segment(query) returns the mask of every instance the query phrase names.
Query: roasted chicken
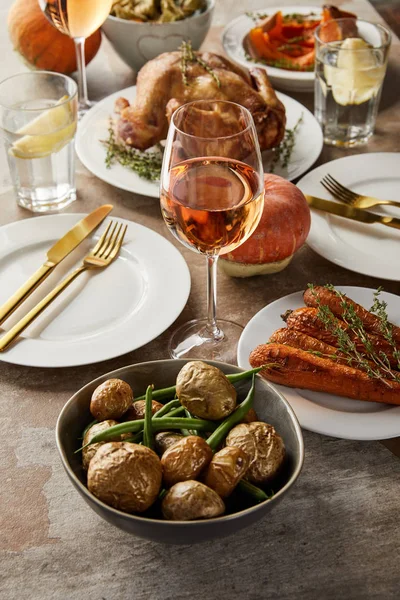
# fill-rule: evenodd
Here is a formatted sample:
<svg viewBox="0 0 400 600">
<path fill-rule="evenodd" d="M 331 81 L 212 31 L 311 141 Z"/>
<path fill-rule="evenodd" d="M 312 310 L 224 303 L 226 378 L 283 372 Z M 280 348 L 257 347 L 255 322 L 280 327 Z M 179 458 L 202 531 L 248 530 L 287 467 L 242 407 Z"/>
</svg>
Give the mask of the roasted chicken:
<svg viewBox="0 0 400 600">
<path fill-rule="evenodd" d="M 221 56 L 208 52 L 192 53 L 192 58 L 183 67 L 181 50 L 162 54 L 145 65 L 138 74 L 136 96 L 131 106 L 127 105 L 127 101 L 119 99 L 117 102 L 122 109 L 117 127 L 118 135 L 126 144 L 142 150 L 149 148 L 166 137 L 169 121 L 173 113 L 179 106 L 194 100 L 230 100 L 246 107 L 252 114 L 258 134 L 261 150 L 269 149 L 278 145 L 284 137 L 286 120 L 284 107 L 275 94 L 264 69 L 254 68 L 248 73 Z M 215 117 L 212 136 L 225 135 L 219 132 L 218 115 Z"/>
</svg>

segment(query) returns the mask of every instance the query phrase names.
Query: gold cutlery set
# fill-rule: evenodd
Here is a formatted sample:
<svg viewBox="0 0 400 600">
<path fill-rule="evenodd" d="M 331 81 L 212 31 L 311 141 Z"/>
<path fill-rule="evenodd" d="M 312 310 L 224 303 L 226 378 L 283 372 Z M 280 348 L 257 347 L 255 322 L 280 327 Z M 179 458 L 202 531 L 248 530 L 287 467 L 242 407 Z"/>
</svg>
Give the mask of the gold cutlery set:
<svg viewBox="0 0 400 600">
<path fill-rule="evenodd" d="M 341 203 L 334 202 L 306 194 L 305 195 L 307 201 L 310 207 L 339 216 L 350 219 L 369 224 L 377 223 L 393 228 L 400 229 L 400 218 L 377 214 L 366 210 L 365 209 L 381 205 L 388 205 L 400 208 L 400 203 L 392 200 L 382 200 L 373 197 L 357 194 L 344 186 L 328 174 L 322 178 L 321 183 L 326 190 Z"/>
<path fill-rule="evenodd" d="M 67 276 L 31 310 L 12 327 L 0 340 L 0 351 L 5 350 L 15 338 L 19 336 L 80 274 L 87 270 L 100 269 L 108 266 L 117 257 L 123 242 L 127 227 L 120 223 L 111 221 L 105 231 L 89 254 L 85 256 L 81 265 Z M 85 239 L 97 228 L 114 207 L 110 205 L 103 205 L 95 210 L 79 222 L 63 237 L 54 244 L 47 252 L 47 260 L 28 280 L 0 309 L 0 325 L 10 316 L 48 276 L 56 267 L 66 257 Z"/>
</svg>

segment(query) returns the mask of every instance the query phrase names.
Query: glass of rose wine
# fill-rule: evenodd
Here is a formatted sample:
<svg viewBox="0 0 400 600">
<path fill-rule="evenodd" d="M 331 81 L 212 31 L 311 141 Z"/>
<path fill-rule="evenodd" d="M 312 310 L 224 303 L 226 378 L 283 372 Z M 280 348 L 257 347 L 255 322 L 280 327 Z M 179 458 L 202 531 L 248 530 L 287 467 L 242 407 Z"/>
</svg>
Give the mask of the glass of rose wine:
<svg viewBox="0 0 400 600">
<path fill-rule="evenodd" d="M 239 324 L 226 320 L 216 320 L 216 270 L 219 255 L 227 253 L 239 246 L 253 233 L 260 219 L 264 200 L 263 169 L 257 134 L 251 114 L 247 109 L 235 103 L 217 100 L 193 101 L 180 107 L 172 115 L 164 153 L 161 181 L 160 198 L 163 218 L 171 233 L 185 246 L 205 256 L 207 265 L 207 317 L 190 321 L 180 326 L 173 334 L 169 344 L 170 355 L 174 358 L 187 358 L 213 359 L 236 363 L 236 347 L 243 329 Z"/>
<path fill-rule="evenodd" d="M 88 97 L 85 60 L 85 39 L 93 33 L 103 24 L 110 12 L 113 0 L 39 0 L 39 5 L 47 19 L 61 32 L 67 35 L 73 39 L 75 43 L 78 75 L 78 95 L 79 107 L 78 112 L 80 118 L 94 103 L 89 101 Z"/>
</svg>

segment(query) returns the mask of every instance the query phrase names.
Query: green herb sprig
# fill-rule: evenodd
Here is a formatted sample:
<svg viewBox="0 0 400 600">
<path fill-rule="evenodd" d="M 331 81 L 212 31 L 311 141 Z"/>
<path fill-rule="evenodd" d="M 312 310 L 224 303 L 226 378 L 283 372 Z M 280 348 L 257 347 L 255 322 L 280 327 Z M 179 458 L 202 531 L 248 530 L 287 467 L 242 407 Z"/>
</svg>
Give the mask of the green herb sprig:
<svg viewBox="0 0 400 600">
<path fill-rule="evenodd" d="M 213 69 L 194 52 L 190 41 L 183 41 L 180 46 L 179 49 L 181 53 L 181 63 L 182 79 L 185 86 L 190 86 L 187 73 L 189 64 L 197 63 L 207 72 L 212 76 L 216 83 L 219 89 L 221 86 L 221 82 L 218 76 Z"/>
<path fill-rule="evenodd" d="M 335 336 L 339 349 L 347 359 L 349 365 L 365 371 L 369 377 L 379 379 L 390 387 L 390 379 L 400 383 L 400 375 L 393 371 L 387 354 L 381 350 L 377 352 L 374 347 L 361 319 L 356 313 L 354 306 L 347 301 L 346 295 L 337 290 L 331 285 L 324 286 L 339 297 L 340 305 L 343 310 L 342 319 L 348 329 L 341 328 L 338 320 L 327 305 L 323 305 L 315 292 L 312 284 L 308 284 L 318 306 L 318 317 L 326 329 Z M 380 313 L 375 313 L 381 320 L 383 327 L 387 332 L 388 321 L 385 303 L 381 302 L 378 297 L 381 290 L 377 290 L 373 308 Z M 354 338 L 360 340 L 364 347 L 365 353 L 359 351 Z M 391 345 L 397 353 L 397 360 L 399 355 L 392 337 Z"/>
<path fill-rule="evenodd" d="M 295 125 L 292 129 L 286 129 L 284 137 L 281 143 L 274 150 L 274 156 L 271 163 L 269 167 L 269 172 L 274 173 L 276 166 L 279 165 L 283 168 L 286 168 L 289 164 L 294 149 L 296 138 L 296 134 L 300 125 L 303 121 L 303 115 L 302 113 Z"/>
<path fill-rule="evenodd" d="M 268 60 L 261 58 L 255 58 L 246 52 L 245 53 L 245 58 L 249 61 L 257 64 L 261 64 L 272 67 L 280 68 L 293 71 L 310 72 L 314 70 L 314 65 L 309 65 L 304 67 L 294 64 L 287 60 L 283 58 L 275 60 L 270 59 Z"/>
<path fill-rule="evenodd" d="M 142 151 L 128 146 L 121 141 L 116 140 L 113 121 L 110 118 L 110 125 L 108 130 L 109 136 L 107 140 L 101 140 L 107 150 L 105 161 L 106 167 L 110 168 L 113 164 L 118 163 L 134 171 L 141 177 L 150 181 L 158 181 L 160 178 L 163 154 L 163 147 L 159 144 L 149 151 Z"/>
</svg>

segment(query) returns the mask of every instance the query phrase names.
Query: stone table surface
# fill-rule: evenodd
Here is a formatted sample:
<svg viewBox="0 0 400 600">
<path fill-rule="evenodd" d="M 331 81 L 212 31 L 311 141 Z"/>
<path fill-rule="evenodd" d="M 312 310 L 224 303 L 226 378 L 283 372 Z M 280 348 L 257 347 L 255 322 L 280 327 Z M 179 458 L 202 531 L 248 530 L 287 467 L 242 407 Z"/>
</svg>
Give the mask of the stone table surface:
<svg viewBox="0 0 400 600">
<path fill-rule="evenodd" d="M 240 599 L 259 600 L 266 598 L 305 600 L 369 599 L 384 600 L 399 598 L 399 492 L 400 462 L 394 453 L 399 451 L 399 440 L 383 443 L 347 441 L 304 432 L 306 455 L 303 471 L 291 494 L 264 521 L 229 538 L 195 546 L 177 547 L 165 546 L 137 539 L 109 525 L 92 512 L 72 488 L 63 470 L 55 447 L 54 428 L 60 410 L 71 395 L 90 380 L 106 372 L 131 363 L 167 357 L 168 331 L 141 349 L 100 364 L 68 369 L 36 369 L 0 363 L 0 426 L 2 431 L 0 509 L 0 600 L 122 600 L 129 597 L 138 600 Z M 308 282 L 346 284 L 375 287 L 383 282 L 336 267 L 304 246 L 287 269 L 275 276 L 238 280 L 219 275 L 219 315 L 245 324 L 256 312 L 271 301 L 303 288 Z M 67 212 L 88 212 L 101 203 L 112 202 L 115 206 L 114 215 L 135 221 L 163 234 L 182 252 L 189 265 L 192 278 L 192 292 L 178 323 L 205 313 L 205 270 L 202 258 L 176 243 L 163 226 L 158 201 L 119 190 L 103 183 L 78 164 L 78 200 Z M 394 39 L 375 136 L 364 151 L 400 151 L 400 103 L 399 98 L 400 44 Z M 134 75 L 117 57 L 107 40 L 88 69 L 90 95 L 97 99 L 134 83 Z M 221 51 L 219 36 L 221 25 L 244 11 L 278 4 L 272 0 L 247 1 L 217 0 L 214 26 L 203 46 Z M 6 30 L 6 15 L 11 1 L 0 0 L 0 79 L 26 69 L 11 47 Z M 0 159 L 0 225 L 32 217 L 15 204 L 3 153 Z M 381 20 L 366 0 L 335 3 L 367 19 Z M 325 147 L 318 164 L 353 152 Z M 295 94 L 296 98 L 312 109 L 312 94 Z M 399 294 L 400 286 L 398 282 L 384 282 L 386 290 Z M 295 0 L 280 3 L 294 5 Z"/>
</svg>

